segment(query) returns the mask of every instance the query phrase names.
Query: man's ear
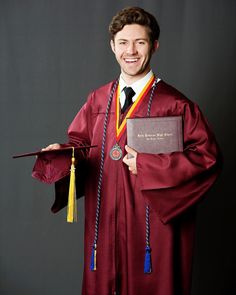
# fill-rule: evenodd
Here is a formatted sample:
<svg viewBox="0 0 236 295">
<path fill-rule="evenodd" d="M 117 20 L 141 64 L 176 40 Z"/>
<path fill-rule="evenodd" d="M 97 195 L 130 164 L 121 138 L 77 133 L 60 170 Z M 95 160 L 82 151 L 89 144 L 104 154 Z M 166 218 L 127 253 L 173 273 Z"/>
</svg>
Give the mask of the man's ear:
<svg viewBox="0 0 236 295">
<path fill-rule="evenodd" d="M 155 40 L 153 46 L 153 51 L 152 49 L 153 53 L 157 51 L 159 47 L 159 41 L 157 40 Z"/>
<path fill-rule="evenodd" d="M 114 54 L 115 52 L 115 47 L 114 40 L 111 40 L 110 43 L 111 48 L 113 52 Z"/>
</svg>

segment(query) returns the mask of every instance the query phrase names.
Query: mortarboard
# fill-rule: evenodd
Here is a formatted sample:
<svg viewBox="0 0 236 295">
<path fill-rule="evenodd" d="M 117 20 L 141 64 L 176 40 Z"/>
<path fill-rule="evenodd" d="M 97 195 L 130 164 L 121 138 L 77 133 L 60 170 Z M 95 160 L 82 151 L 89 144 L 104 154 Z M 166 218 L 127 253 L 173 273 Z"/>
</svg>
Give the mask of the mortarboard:
<svg viewBox="0 0 236 295">
<path fill-rule="evenodd" d="M 13 155 L 13 159 L 25 157 L 37 156 L 37 158 L 32 172 L 32 176 L 40 181 L 50 184 L 55 183 L 56 198 L 54 203 L 51 210 L 55 213 L 67 205 L 67 221 L 72 222 L 77 221 L 76 191 L 76 185 L 77 181 L 75 176 L 76 164 L 78 161 L 82 163 L 89 149 L 97 146 L 72 146 L 68 144 L 62 144 L 59 149 L 44 151 L 41 150 L 32 152 Z"/>
</svg>

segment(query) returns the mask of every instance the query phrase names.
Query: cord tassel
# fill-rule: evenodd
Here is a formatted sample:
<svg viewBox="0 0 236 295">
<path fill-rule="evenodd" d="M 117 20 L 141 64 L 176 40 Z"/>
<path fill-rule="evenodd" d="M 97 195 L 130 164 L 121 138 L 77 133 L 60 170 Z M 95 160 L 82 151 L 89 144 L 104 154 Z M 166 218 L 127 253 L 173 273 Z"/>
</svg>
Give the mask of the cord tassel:
<svg viewBox="0 0 236 295">
<path fill-rule="evenodd" d="M 76 193 L 75 174 L 75 160 L 74 151 L 74 147 L 72 147 L 72 155 L 71 164 L 70 175 L 69 194 L 68 199 L 67 218 L 67 222 L 71 223 L 76 222 L 77 222 L 77 210 Z"/>
<path fill-rule="evenodd" d="M 146 246 L 145 251 L 145 256 L 144 269 L 144 273 L 147 274 L 152 272 L 151 263 L 151 248 L 148 246 Z"/>
<path fill-rule="evenodd" d="M 144 269 L 144 273 L 147 274 L 148 274 L 152 272 L 151 257 L 150 239 L 150 214 L 149 207 L 147 204 L 146 209 L 146 221 L 145 219 L 146 227 L 146 241 L 145 254 Z"/>
<path fill-rule="evenodd" d="M 95 271 L 96 269 L 96 260 L 97 248 L 96 243 L 94 246 L 93 244 L 92 250 L 91 261 L 90 265 L 90 269 L 91 271 Z"/>
</svg>

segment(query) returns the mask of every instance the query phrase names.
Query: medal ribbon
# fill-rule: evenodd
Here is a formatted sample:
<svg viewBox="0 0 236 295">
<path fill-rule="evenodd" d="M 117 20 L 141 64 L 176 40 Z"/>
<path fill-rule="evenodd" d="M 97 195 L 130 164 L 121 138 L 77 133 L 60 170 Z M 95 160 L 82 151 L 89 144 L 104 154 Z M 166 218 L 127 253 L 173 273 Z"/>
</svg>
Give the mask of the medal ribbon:
<svg viewBox="0 0 236 295">
<path fill-rule="evenodd" d="M 121 137 L 123 134 L 126 128 L 127 117 L 128 118 L 132 118 L 132 117 L 134 113 L 137 109 L 148 92 L 151 88 L 155 79 L 155 77 L 153 74 L 152 76 L 147 83 L 143 89 L 140 94 L 132 105 L 122 122 L 120 126 L 119 124 L 120 120 L 120 103 L 119 99 L 120 95 L 120 89 L 119 85 L 118 85 L 116 93 L 116 141 L 118 142 Z"/>
</svg>

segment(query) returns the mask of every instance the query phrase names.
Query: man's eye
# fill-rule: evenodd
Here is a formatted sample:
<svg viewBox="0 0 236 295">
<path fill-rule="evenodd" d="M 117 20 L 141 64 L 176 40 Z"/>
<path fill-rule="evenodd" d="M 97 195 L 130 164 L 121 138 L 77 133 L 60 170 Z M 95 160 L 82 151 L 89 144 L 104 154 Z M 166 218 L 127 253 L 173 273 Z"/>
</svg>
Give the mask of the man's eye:
<svg viewBox="0 0 236 295">
<path fill-rule="evenodd" d="M 146 43 L 143 41 L 138 41 L 139 46 L 140 45 L 144 45 Z"/>
<path fill-rule="evenodd" d="M 125 45 L 127 43 L 124 41 L 119 42 L 120 45 Z"/>
</svg>

